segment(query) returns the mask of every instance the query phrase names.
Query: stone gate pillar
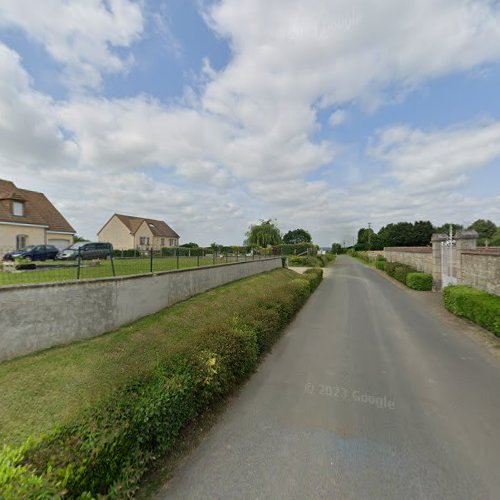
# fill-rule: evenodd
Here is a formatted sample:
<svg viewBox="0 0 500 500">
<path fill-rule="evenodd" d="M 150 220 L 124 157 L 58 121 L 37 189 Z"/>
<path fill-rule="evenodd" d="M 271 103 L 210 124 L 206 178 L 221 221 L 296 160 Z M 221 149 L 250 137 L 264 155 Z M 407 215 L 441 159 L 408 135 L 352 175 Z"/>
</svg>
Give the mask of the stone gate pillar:
<svg viewBox="0 0 500 500">
<path fill-rule="evenodd" d="M 456 243 L 456 275 L 458 284 L 462 283 L 462 252 L 469 250 L 475 249 L 477 245 L 478 232 L 472 230 L 467 230 L 465 231 L 458 231 L 455 237 Z"/>
<path fill-rule="evenodd" d="M 433 288 L 434 291 L 439 291 L 442 287 L 442 277 L 441 264 L 442 260 L 441 256 L 442 248 L 442 242 L 446 241 L 448 238 L 447 234 L 438 233 L 433 234 L 431 239 L 432 247 L 432 266 Z"/>
</svg>

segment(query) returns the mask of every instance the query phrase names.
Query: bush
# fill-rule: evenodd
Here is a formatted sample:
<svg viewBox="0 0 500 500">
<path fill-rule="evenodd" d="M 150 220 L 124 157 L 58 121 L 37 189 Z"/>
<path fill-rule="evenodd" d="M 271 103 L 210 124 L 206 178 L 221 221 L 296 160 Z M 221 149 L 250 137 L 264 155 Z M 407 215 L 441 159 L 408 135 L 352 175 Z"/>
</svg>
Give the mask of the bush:
<svg viewBox="0 0 500 500">
<path fill-rule="evenodd" d="M 289 259 L 289 265 L 292 267 L 321 267 L 320 261 L 316 257 L 306 256 L 291 256 Z"/>
<path fill-rule="evenodd" d="M 385 262 L 384 265 L 384 270 L 389 276 L 394 277 L 394 273 L 397 266 L 401 264 L 394 262 Z"/>
<path fill-rule="evenodd" d="M 398 264 L 394 269 L 393 273 L 393 277 L 402 283 L 406 285 L 406 279 L 408 274 L 411 273 L 416 272 L 416 269 L 410 266 L 403 264 Z"/>
<path fill-rule="evenodd" d="M 311 291 L 312 292 L 318 287 L 321 282 L 323 278 L 323 270 L 318 268 L 313 268 L 305 271 L 304 276 L 309 280 Z"/>
<path fill-rule="evenodd" d="M 386 262 L 386 258 L 385 257 L 381 255 L 377 255 L 376 260 L 378 262 Z"/>
<path fill-rule="evenodd" d="M 432 290 L 433 280 L 432 275 L 428 273 L 416 272 L 411 272 L 407 274 L 406 281 L 406 285 L 410 288 L 417 290 L 424 291 L 428 291 Z"/>
<path fill-rule="evenodd" d="M 450 311 L 455 314 L 466 318 L 493 332 L 495 335 L 500 336 L 500 297 L 488 293 L 483 291 L 466 286 L 446 286 L 443 291 L 443 298 L 444 306 Z"/>
<path fill-rule="evenodd" d="M 377 260 L 375 263 L 376 268 L 380 270 L 384 270 L 385 262 L 386 261 L 381 261 Z"/>
<path fill-rule="evenodd" d="M 5 448 L 0 453 L 0 490 L 4 498 L 57 498 L 59 491 L 72 498 L 78 497 L 91 498 L 103 495 L 126 497 L 133 495 L 135 485 L 149 464 L 159 455 L 171 450 L 182 428 L 207 407 L 228 394 L 255 369 L 259 354 L 269 350 L 282 330 L 319 284 L 323 274 L 321 269 L 310 269 L 303 276 L 299 276 L 274 289 L 271 296 L 249 300 L 227 321 L 209 326 L 183 338 L 174 350 L 157 352 L 158 360 L 154 368 L 133 376 L 126 384 L 113 392 L 104 400 L 84 412 L 73 422 L 58 428 L 34 444 L 14 450 Z"/>
</svg>

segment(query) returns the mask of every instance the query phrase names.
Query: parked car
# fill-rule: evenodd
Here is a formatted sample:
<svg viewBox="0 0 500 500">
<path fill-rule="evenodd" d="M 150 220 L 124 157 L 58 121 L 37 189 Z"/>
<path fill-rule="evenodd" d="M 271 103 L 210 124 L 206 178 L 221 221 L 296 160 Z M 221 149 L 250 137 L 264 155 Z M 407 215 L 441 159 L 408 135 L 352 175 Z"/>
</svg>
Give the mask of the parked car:
<svg viewBox="0 0 500 500">
<path fill-rule="evenodd" d="M 4 255 L 3 260 L 13 260 L 16 258 L 23 258 L 27 260 L 36 261 L 44 261 L 50 259 L 55 259 L 59 251 L 55 246 L 51 245 L 32 245 L 21 249 L 8 253 Z"/>
<path fill-rule="evenodd" d="M 59 252 L 56 258 L 59 260 L 76 260 L 79 256 L 82 260 L 99 259 L 106 259 L 110 258 L 113 252 L 113 247 L 111 243 L 91 242 L 79 242 Z"/>
</svg>

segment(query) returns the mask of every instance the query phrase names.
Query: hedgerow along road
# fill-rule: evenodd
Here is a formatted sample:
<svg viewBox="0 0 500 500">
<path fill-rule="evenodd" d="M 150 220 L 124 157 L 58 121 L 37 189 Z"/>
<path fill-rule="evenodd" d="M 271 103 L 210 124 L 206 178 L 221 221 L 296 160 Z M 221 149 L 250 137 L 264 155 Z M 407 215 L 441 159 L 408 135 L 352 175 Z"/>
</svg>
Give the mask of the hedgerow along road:
<svg viewBox="0 0 500 500">
<path fill-rule="evenodd" d="M 442 310 L 430 292 L 415 292 L 399 287 L 371 269 L 346 256 L 340 256 L 322 284 L 277 344 L 204 440 L 159 493 L 158 498 L 221 499 L 310 499 L 318 498 L 351 499 L 500 499 L 500 365 L 498 359 L 478 340 L 465 331 L 475 328 Z"/>
</svg>

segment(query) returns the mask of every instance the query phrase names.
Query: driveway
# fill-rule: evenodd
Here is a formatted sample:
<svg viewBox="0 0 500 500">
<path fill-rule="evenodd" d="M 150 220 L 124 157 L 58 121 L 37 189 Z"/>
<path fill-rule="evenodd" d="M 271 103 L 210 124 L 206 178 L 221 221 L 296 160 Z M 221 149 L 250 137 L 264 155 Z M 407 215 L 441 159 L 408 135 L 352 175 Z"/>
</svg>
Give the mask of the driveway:
<svg viewBox="0 0 500 500">
<path fill-rule="evenodd" d="M 454 499 L 500 499 L 500 363 L 482 342 L 464 331 L 474 329 L 435 306 L 433 295 L 400 288 L 375 271 L 346 256 L 339 256 L 325 280 L 217 423 L 172 479 L 160 492 L 158 498 L 200 499 Z"/>
</svg>

